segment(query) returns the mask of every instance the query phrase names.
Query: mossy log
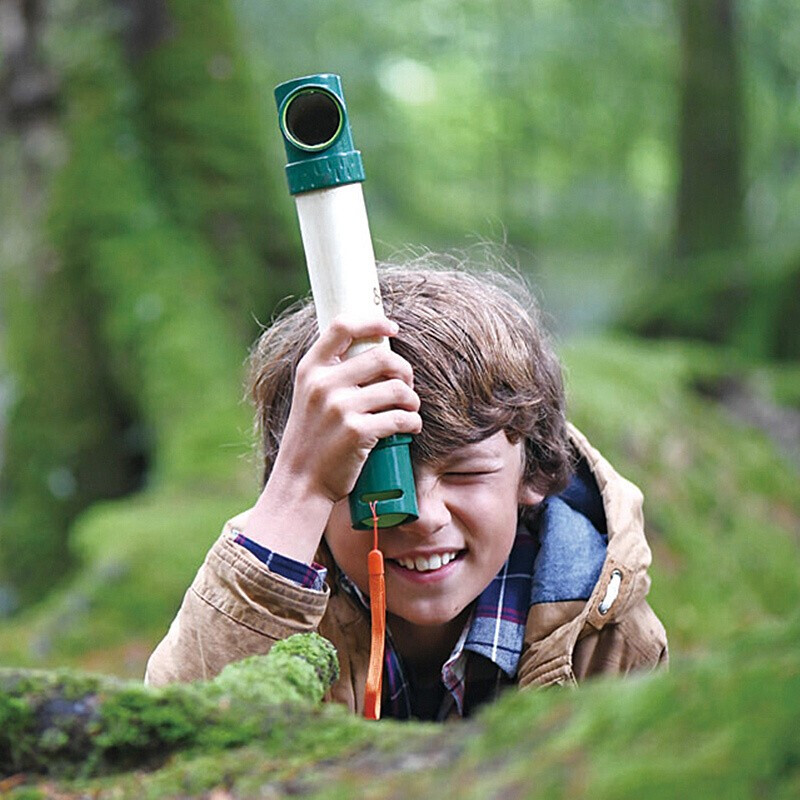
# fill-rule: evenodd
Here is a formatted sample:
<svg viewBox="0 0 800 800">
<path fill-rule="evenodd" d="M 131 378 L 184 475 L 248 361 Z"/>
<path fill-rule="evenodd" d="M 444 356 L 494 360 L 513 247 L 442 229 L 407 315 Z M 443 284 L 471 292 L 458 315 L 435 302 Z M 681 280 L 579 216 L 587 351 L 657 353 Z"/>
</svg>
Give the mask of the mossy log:
<svg viewBox="0 0 800 800">
<path fill-rule="evenodd" d="M 742 634 L 719 651 L 694 660 L 683 657 L 667 672 L 588 682 L 578 690 L 510 691 L 470 721 L 444 725 L 391 721 L 369 722 L 332 703 L 314 710 L 308 703 L 319 698 L 336 665 L 330 647 L 322 639 L 302 637 L 276 646 L 268 657 L 228 668 L 216 681 L 158 691 L 114 684 L 103 694 L 93 678 L 74 679 L 71 693 L 8 691 L 0 673 L 0 758 L 7 759 L 9 744 L 41 750 L 36 764 L 28 753 L 28 771 L 0 781 L 0 795 L 11 800 L 125 800 L 195 798 L 218 800 L 296 796 L 329 800 L 350 797 L 450 799 L 589 797 L 599 800 L 637 800 L 648 798 L 764 797 L 795 800 L 800 786 L 800 727 L 796 724 L 800 697 L 800 616 L 768 624 Z M 94 714 L 97 733 L 87 732 L 80 713 L 73 729 L 44 724 L 61 709 L 43 705 L 47 697 L 70 704 L 84 701 L 83 718 Z M 71 775 L 123 768 L 123 754 L 137 769 L 102 777 L 74 780 Z M 91 744 L 68 759 L 60 731 Z M 39 704 L 38 726 L 33 727 L 31 711 L 18 711 L 28 701 Z M 15 715 L 26 714 L 30 727 L 8 725 Z M 176 753 L 162 765 L 160 754 Z M 53 761 L 60 746 L 61 764 Z"/>
<path fill-rule="evenodd" d="M 315 634 L 301 634 L 277 643 L 268 655 L 252 657 L 228 666 L 213 681 L 154 688 L 104 677 L 61 671 L 0 670 L 0 776 L 23 772 L 67 776 L 85 776 L 142 766 L 155 767 L 176 749 L 217 749 L 245 744 L 319 703 L 339 672 L 335 649 L 327 640 Z"/>
</svg>

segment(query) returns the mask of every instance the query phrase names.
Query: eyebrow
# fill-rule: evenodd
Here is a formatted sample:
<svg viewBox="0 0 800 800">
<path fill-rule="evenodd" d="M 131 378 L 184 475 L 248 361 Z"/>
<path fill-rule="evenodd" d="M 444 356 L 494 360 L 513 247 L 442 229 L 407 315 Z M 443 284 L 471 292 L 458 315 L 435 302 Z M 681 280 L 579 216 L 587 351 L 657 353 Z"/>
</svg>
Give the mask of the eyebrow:
<svg viewBox="0 0 800 800">
<path fill-rule="evenodd" d="M 449 465 L 465 461 L 477 460 L 484 461 L 498 461 L 502 458 L 496 450 L 480 451 L 474 448 L 469 450 L 470 446 L 465 446 L 467 447 L 451 452 L 441 459 L 441 463 Z"/>
</svg>

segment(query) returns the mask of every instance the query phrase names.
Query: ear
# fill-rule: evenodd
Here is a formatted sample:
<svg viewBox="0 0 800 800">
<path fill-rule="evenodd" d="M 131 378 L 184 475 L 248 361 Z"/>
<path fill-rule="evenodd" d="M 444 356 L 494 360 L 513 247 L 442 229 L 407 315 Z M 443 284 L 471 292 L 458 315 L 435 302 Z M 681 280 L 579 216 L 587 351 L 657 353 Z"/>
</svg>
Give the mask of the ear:
<svg viewBox="0 0 800 800">
<path fill-rule="evenodd" d="M 528 484 L 522 483 L 519 490 L 518 497 L 518 503 L 521 505 L 528 505 L 532 506 L 537 505 L 544 499 L 544 495 L 536 491 Z"/>
</svg>

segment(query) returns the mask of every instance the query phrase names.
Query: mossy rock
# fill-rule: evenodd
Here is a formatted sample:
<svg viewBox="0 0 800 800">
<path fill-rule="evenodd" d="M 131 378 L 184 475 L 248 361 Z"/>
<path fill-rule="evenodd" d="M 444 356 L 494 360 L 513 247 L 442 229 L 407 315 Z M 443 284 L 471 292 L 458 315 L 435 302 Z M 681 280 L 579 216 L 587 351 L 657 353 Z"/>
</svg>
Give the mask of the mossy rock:
<svg viewBox="0 0 800 800">
<path fill-rule="evenodd" d="M 335 649 L 327 640 L 315 634 L 299 634 L 276 644 L 267 656 L 256 656 L 228 666 L 213 681 L 154 688 L 115 679 L 66 671 L 0 670 L 0 775 L 28 772 L 52 775 L 86 775 L 159 764 L 176 749 L 216 749 L 244 745 L 265 734 L 289 714 L 294 718 L 316 706 L 339 673 Z"/>
<path fill-rule="evenodd" d="M 217 800 L 295 795 L 312 798 L 456 798 L 460 799 L 590 797 L 600 800 L 770 797 L 785 800 L 796 797 L 800 786 L 800 729 L 796 724 L 800 698 L 800 616 L 790 620 L 762 625 L 711 656 L 684 661 L 673 670 L 592 681 L 576 689 L 510 691 L 472 720 L 446 725 L 363 720 L 332 704 L 313 710 L 306 701 L 282 706 L 252 702 L 254 725 L 246 731 L 242 707 L 225 707 L 239 681 L 234 670 L 225 676 L 230 685 L 222 690 L 218 682 L 173 689 L 175 695 L 135 693 L 171 722 L 159 729 L 169 733 L 169 761 L 149 762 L 150 771 L 140 769 L 93 778 L 17 778 L 26 782 L 8 793 L 9 800 L 91 797 L 95 800 L 202 798 Z M 180 700 L 200 691 L 207 710 L 206 727 L 234 732 L 228 741 L 175 723 L 187 717 Z M 312 661 L 321 655 L 324 669 L 331 663 L 312 638 L 299 649 L 313 648 Z M 52 733 L 41 744 L 42 750 L 64 743 Z"/>
</svg>

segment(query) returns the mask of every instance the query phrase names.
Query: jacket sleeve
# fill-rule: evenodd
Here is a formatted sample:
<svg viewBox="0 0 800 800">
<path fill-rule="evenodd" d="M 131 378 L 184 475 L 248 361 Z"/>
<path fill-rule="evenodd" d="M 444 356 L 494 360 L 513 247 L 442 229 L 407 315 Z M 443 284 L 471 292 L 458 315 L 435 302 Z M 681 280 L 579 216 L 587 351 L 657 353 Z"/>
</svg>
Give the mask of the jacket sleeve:
<svg viewBox="0 0 800 800">
<path fill-rule="evenodd" d="M 595 675 L 606 674 L 626 674 L 633 671 L 654 669 L 659 666 L 668 664 L 668 646 L 664 627 L 647 602 L 643 598 L 615 622 L 589 633 L 578 640 L 573 651 L 572 668 L 575 678 L 579 681 Z"/>
<path fill-rule="evenodd" d="M 327 585 L 323 591 L 305 588 L 272 572 L 251 553 L 236 542 L 227 526 L 210 551 L 183 599 L 181 606 L 166 635 L 149 658 L 145 678 L 146 683 L 157 687 L 169 683 L 212 679 L 227 664 L 255 654 L 267 654 L 273 643 L 296 633 L 315 631 L 327 607 L 329 592 Z"/>
</svg>

